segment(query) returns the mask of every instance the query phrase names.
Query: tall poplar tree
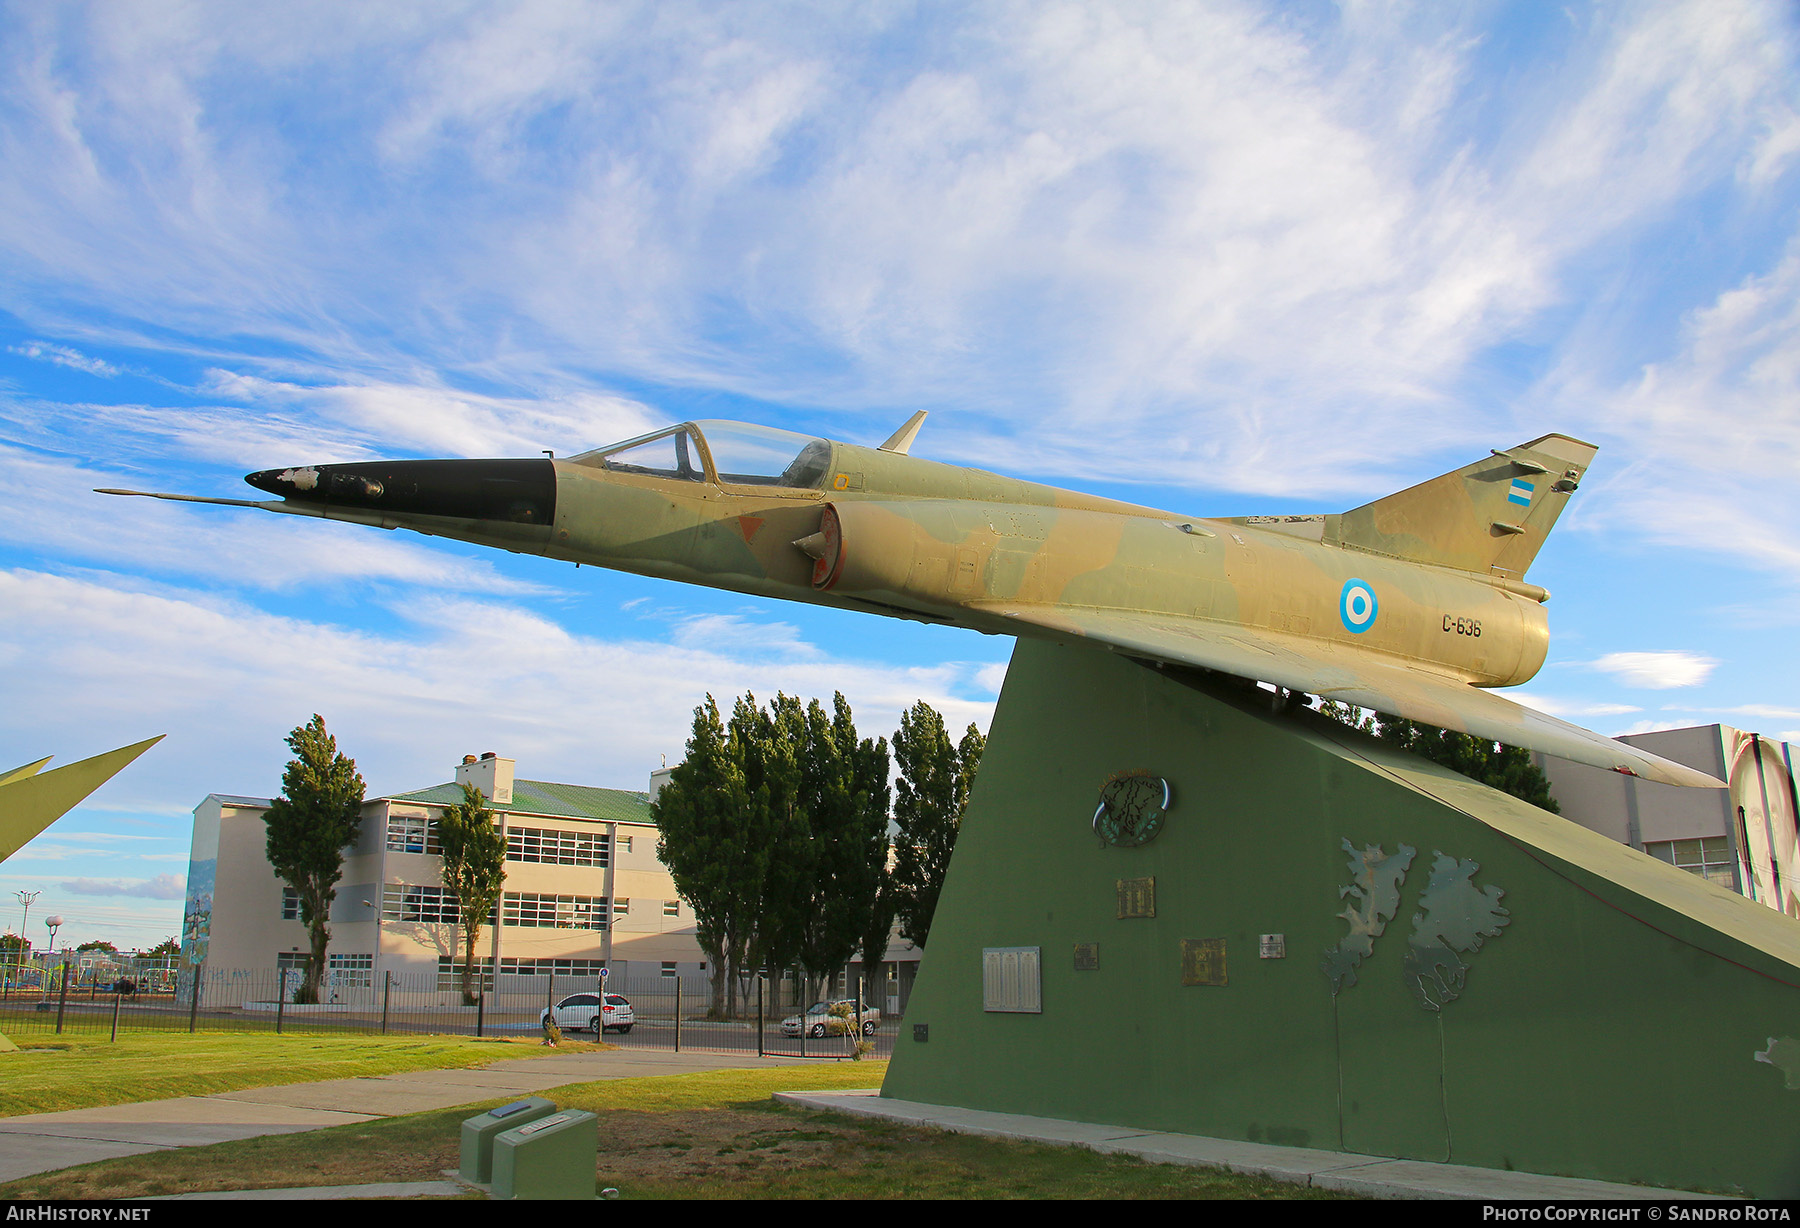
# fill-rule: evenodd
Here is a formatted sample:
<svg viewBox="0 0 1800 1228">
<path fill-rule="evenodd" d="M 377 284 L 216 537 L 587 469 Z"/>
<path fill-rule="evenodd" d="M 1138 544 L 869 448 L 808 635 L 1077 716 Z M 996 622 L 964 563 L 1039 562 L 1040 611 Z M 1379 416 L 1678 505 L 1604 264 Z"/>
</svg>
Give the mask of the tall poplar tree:
<svg viewBox="0 0 1800 1228">
<path fill-rule="evenodd" d="M 712 695 L 708 695 L 705 704 L 697 708 L 685 759 L 675 767 L 650 809 L 659 830 L 657 855 L 670 872 L 678 893 L 694 912 L 698 941 L 713 967 L 711 1010 L 715 1017 L 727 1017 L 731 973 L 742 958 L 764 871 L 764 849 L 747 831 L 752 799 L 741 763 L 733 756 L 730 738 Z"/>
<path fill-rule="evenodd" d="M 864 987 L 883 985 L 881 974 L 897 905 L 888 872 L 892 845 L 889 832 L 891 792 L 889 747 L 886 738 L 858 739 L 847 702 L 841 694 L 836 694 L 833 723 L 840 746 L 852 746 L 850 775 L 856 818 L 851 838 L 856 848 L 857 872 L 849 888 L 858 925 L 857 947 L 861 952 Z M 880 991 L 866 988 L 867 994 Z"/>
<path fill-rule="evenodd" d="M 895 838 L 894 889 L 903 936 L 920 947 L 925 946 L 963 813 L 986 741 L 972 723 L 958 745 L 952 745 L 941 716 L 922 700 L 904 714 L 892 746 L 900 775 L 895 787 L 894 818 L 898 831 Z"/>
<path fill-rule="evenodd" d="M 442 861 L 441 875 L 444 886 L 456 896 L 464 943 L 461 989 L 464 1005 L 474 1005 L 477 999 L 473 984 L 475 972 L 475 947 L 483 924 L 493 913 L 503 891 L 506 844 L 481 791 L 468 783 L 462 784 L 464 801 L 447 808 L 437 825 Z"/>
<path fill-rule="evenodd" d="M 740 755 L 752 798 L 747 823 L 763 854 L 760 879 L 755 888 L 743 968 L 785 968 L 801 962 L 804 958 L 814 862 L 804 760 L 807 726 L 805 710 L 798 699 L 780 692 L 766 711 L 748 693 L 735 705 L 731 729 L 734 745 Z"/>
<path fill-rule="evenodd" d="M 315 714 L 308 724 L 295 728 L 285 740 L 295 755 L 283 772 L 282 795 L 274 799 L 263 817 L 267 827 L 266 856 L 276 875 L 297 893 L 299 918 L 309 931 L 310 947 L 304 980 L 295 1000 L 304 1003 L 317 1003 L 330 935 L 327 919 L 341 873 L 345 848 L 357 840 L 365 785 L 353 761 L 339 752 L 320 715 Z"/>
</svg>

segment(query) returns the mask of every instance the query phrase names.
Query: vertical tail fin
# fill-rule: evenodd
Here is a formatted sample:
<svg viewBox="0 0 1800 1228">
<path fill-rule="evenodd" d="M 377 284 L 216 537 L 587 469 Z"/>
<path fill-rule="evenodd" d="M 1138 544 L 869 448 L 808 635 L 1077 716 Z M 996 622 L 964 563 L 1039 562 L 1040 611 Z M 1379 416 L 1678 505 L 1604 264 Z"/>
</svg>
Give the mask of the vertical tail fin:
<svg viewBox="0 0 1800 1228">
<path fill-rule="evenodd" d="M 1597 451 L 1594 445 L 1553 433 L 1332 518 L 1326 530 L 1326 540 L 1356 549 L 1513 580 L 1521 580 Z"/>
</svg>

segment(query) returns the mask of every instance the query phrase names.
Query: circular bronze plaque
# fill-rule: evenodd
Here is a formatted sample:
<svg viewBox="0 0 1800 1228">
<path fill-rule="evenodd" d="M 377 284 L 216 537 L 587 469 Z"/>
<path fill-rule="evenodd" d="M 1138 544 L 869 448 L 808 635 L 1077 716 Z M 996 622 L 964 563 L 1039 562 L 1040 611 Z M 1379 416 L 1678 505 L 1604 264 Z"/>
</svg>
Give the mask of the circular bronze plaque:
<svg viewBox="0 0 1800 1228">
<path fill-rule="evenodd" d="M 1114 776 L 1103 786 L 1093 820 L 1094 830 L 1104 843 L 1116 847 L 1136 847 L 1148 843 L 1160 833 L 1172 801 L 1171 788 L 1166 780 L 1146 772 L 1129 772 Z"/>
</svg>

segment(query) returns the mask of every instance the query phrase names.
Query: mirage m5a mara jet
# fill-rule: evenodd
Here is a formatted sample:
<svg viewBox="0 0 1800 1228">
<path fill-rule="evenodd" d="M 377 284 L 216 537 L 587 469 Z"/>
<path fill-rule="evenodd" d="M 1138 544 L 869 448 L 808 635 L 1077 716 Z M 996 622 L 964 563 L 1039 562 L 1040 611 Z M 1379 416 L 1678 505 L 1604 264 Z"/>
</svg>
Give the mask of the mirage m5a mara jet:
<svg viewBox="0 0 1800 1228">
<path fill-rule="evenodd" d="M 411 460 L 314 465 L 252 473 L 245 480 L 279 499 L 260 502 L 157 495 L 396 528 L 712 587 L 1077 645 L 1098 645 L 1140 659 L 1221 672 L 1668 783 L 1720 787 L 1717 779 L 1519 705 L 1491 691 L 1533 678 L 1547 656 L 1546 592 L 1523 577 L 1597 449 L 1554 433 L 1342 514 L 1200 519 L 908 456 L 925 415 L 921 412 L 876 449 L 749 424 L 690 422 L 565 459 Z"/>
</svg>

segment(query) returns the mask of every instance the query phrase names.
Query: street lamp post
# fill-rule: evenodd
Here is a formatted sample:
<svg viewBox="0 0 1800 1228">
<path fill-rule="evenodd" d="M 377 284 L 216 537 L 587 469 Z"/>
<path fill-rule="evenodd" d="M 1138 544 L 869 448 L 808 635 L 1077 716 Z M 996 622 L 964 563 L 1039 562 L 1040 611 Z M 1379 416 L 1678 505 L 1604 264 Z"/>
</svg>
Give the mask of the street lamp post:
<svg viewBox="0 0 1800 1228">
<path fill-rule="evenodd" d="M 18 961 L 22 969 L 26 961 L 26 950 L 29 946 L 28 933 L 28 925 L 29 909 L 41 893 L 41 891 L 29 891 L 21 889 L 14 893 L 22 906 L 22 917 L 20 935 L 20 949 L 18 953 Z M 7 980 L 11 979 L 9 974 Z"/>
<path fill-rule="evenodd" d="M 65 919 L 60 915 L 53 915 L 45 919 L 45 924 L 49 932 L 49 947 L 45 958 L 43 975 L 44 997 L 47 1002 L 48 996 L 48 987 L 54 955 L 54 944 L 57 930 L 63 925 Z"/>
</svg>

